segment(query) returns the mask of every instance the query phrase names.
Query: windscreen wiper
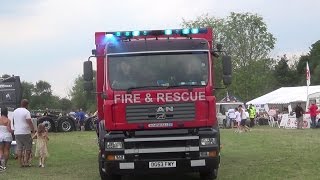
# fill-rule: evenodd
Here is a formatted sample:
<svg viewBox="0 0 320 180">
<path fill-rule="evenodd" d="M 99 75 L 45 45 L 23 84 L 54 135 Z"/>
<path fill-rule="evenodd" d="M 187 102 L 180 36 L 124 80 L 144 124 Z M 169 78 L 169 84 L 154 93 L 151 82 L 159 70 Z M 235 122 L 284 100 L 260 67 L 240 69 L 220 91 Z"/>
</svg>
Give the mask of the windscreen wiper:
<svg viewBox="0 0 320 180">
<path fill-rule="evenodd" d="M 206 85 L 198 85 L 200 84 L 197 85 L 193 84 L 195 85 L 185 84 L 183 85 L 177 85 L 169 86 L 165 87 L 168 89 L 177 88 L 182 87 L 180 88 L 185 88 L 192 89 L 196 87 L 203 87 Z"/>
<path fill-rule="evenodd" d="M 163 88 L 164 89 L 168 87 L 166 86 L 157 86 L 159 85 L 155 86 L 154 85 L 152 86 L 144 86 L 130 87 L 127 89 L 127 93 L 131 93 L 132 90 L 141 89 L 150 88 L 154 89 L 159 88 Z"/>
</svg>

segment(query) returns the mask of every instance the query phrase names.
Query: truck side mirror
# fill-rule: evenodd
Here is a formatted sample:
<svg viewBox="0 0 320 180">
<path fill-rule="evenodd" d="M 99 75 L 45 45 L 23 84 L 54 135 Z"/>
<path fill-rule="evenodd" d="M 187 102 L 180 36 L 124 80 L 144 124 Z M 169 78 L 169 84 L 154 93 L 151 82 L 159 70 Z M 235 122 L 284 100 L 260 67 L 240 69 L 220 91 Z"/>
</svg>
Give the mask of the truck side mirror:
<svg viewBox="0 0 320 180">
<path fill-rule="evenodd" d="M 84 73 L 83 76 L 85 81 L 92 81 L 93 79 L 93 73 L 92 62 L 90 61 L 85 61 L 83 65 L 83 69 Z"/>
<path fill-rule="evenodd" d="M 91 81 L 85 81 L 84 84 L 84 90 L 87 91 L 92 91 L 93 89 L 93 82 Z"/>
<path fill-rule="evenodd" d="M 231 84 L 232 76 L 232 66 L 231 57 L 229 56 L 222 56 L 222 60 L 223 72 L 223 81 L 224 85 L 229 85 Z"/>
</svg>

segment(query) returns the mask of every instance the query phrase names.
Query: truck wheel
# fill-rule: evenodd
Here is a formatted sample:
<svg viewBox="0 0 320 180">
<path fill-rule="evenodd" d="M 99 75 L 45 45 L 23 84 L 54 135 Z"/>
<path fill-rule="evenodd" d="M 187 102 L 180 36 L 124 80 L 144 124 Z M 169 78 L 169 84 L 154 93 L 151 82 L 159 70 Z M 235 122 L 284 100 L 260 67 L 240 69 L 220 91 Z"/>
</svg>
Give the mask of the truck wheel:
<svg viewBox="0 0 320 180">
<path fill-rule="evenodd" d="M 120 175 L 108 174 L 104 168 L 103 163 L 103 162 L 100 152 L 99 154 L 99 171 L 101 179 L 102 180 L 121 180 L 121 176 Z"/>
<path fill-rule="evenodd" d="M 201 180 L 213 180 L 217 178 L 218 174 L 218 169 L 214 169 L 213 171 L 207 172 L 200 172 L 200 176 Z"/>
<path fill-rule="evenodd" d="M 46 117 L 44 118 L 39 119 L 38 124 L 42 123 L 43 125 L 44 123 L 45 128 L 49 131 L 47 132 L 52 132 L 54 128 L 54 124 L 52 120 L 49 118 Z"/>
<path fill-rule="evenodd" d="M 88 131 L 93 131 L 97 128 L 95 128 L 95 123 L 94 118 L 91 118 L 87 119 L 87 120 L 85 124 L 85 130 Z"/>
<path fill-rule="evenodd" d="M 71 124 L 70 120 L 66 119 L 62 119 L 60 123 L 59 124 L 59 131 L 64 132 L 71 132 L 73 129 L 72 122 Z"/>
</svg>

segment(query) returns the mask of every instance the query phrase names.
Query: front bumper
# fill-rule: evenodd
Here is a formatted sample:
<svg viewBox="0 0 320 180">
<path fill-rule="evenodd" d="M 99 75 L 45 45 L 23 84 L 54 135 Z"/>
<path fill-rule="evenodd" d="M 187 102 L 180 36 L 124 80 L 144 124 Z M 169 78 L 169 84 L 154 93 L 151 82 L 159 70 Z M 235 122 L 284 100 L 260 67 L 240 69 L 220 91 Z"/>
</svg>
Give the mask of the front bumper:
<svg viewBox="0 0 320 180">
<path fill-rule="evenodd" d="M 128 162 L 108 161 L 104 162 L 105 171 L 109 173 L 121 175 L 132 174 L 132 173 L 136 174 L 165 173 L 188 172 L 206 172 L 214 170 L 212 169 L 217 169 L 219 166 L 220 160 L 220 156 L 212 158 L 190 159 L 175 159 L 161 160 L 162 161 L 176 161 L 176 167 L 164 168 L 149 168 L 149 162 L 151 162 L 154 160 L 140 160 L 132 162 Z M 155 161 L 159 161 L 159 160 L 155 160 Z"/>
</svg>

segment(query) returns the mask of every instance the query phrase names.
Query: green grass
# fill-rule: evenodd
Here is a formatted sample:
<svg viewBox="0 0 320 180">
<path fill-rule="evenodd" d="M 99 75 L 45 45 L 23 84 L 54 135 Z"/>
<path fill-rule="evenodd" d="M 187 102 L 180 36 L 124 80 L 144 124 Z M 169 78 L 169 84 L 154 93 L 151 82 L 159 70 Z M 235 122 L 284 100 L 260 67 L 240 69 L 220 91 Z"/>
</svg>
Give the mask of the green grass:
<svg viewBox="0 0 320 180">
<path fill-rule="evenodd" d="M 266 179 L 291 179 L 296 180 L 305 179 L 309 180 L 318 179 L 320 163 L 320 129 L 314 130 L 293 130 L 262 127 L 258 127 L 247 133 L 237 134 L 230 130 L 221 130 L 221 135 L 223 147 L 221 154 L 221 167 L 219 171 L 219 180 L 227 179 L 246 180 L 251 179 L 255 180 Z M 73 132 L 71 133 L 50 133 L 49 150 L 50 156 L 47 162 L 47 168 L 41 168 L 36 167 L 26 168 L 19 168 L 16 160 L 10 159 L 7 171 L 0 174 L 0 179 L 33 179 L 89 179 L 99 179 L 97 163 L 97 150 L 95 132 Z M 188 175 L 145 176 L 126 179 L 146 179 L 161 180 L 165 179 L 169 180 L 174 179 L 194 180 L 199 178 L 195 173 Z M 37 165 L 37 160 L 33 159 L 33 164 Z"/>
</svg>

